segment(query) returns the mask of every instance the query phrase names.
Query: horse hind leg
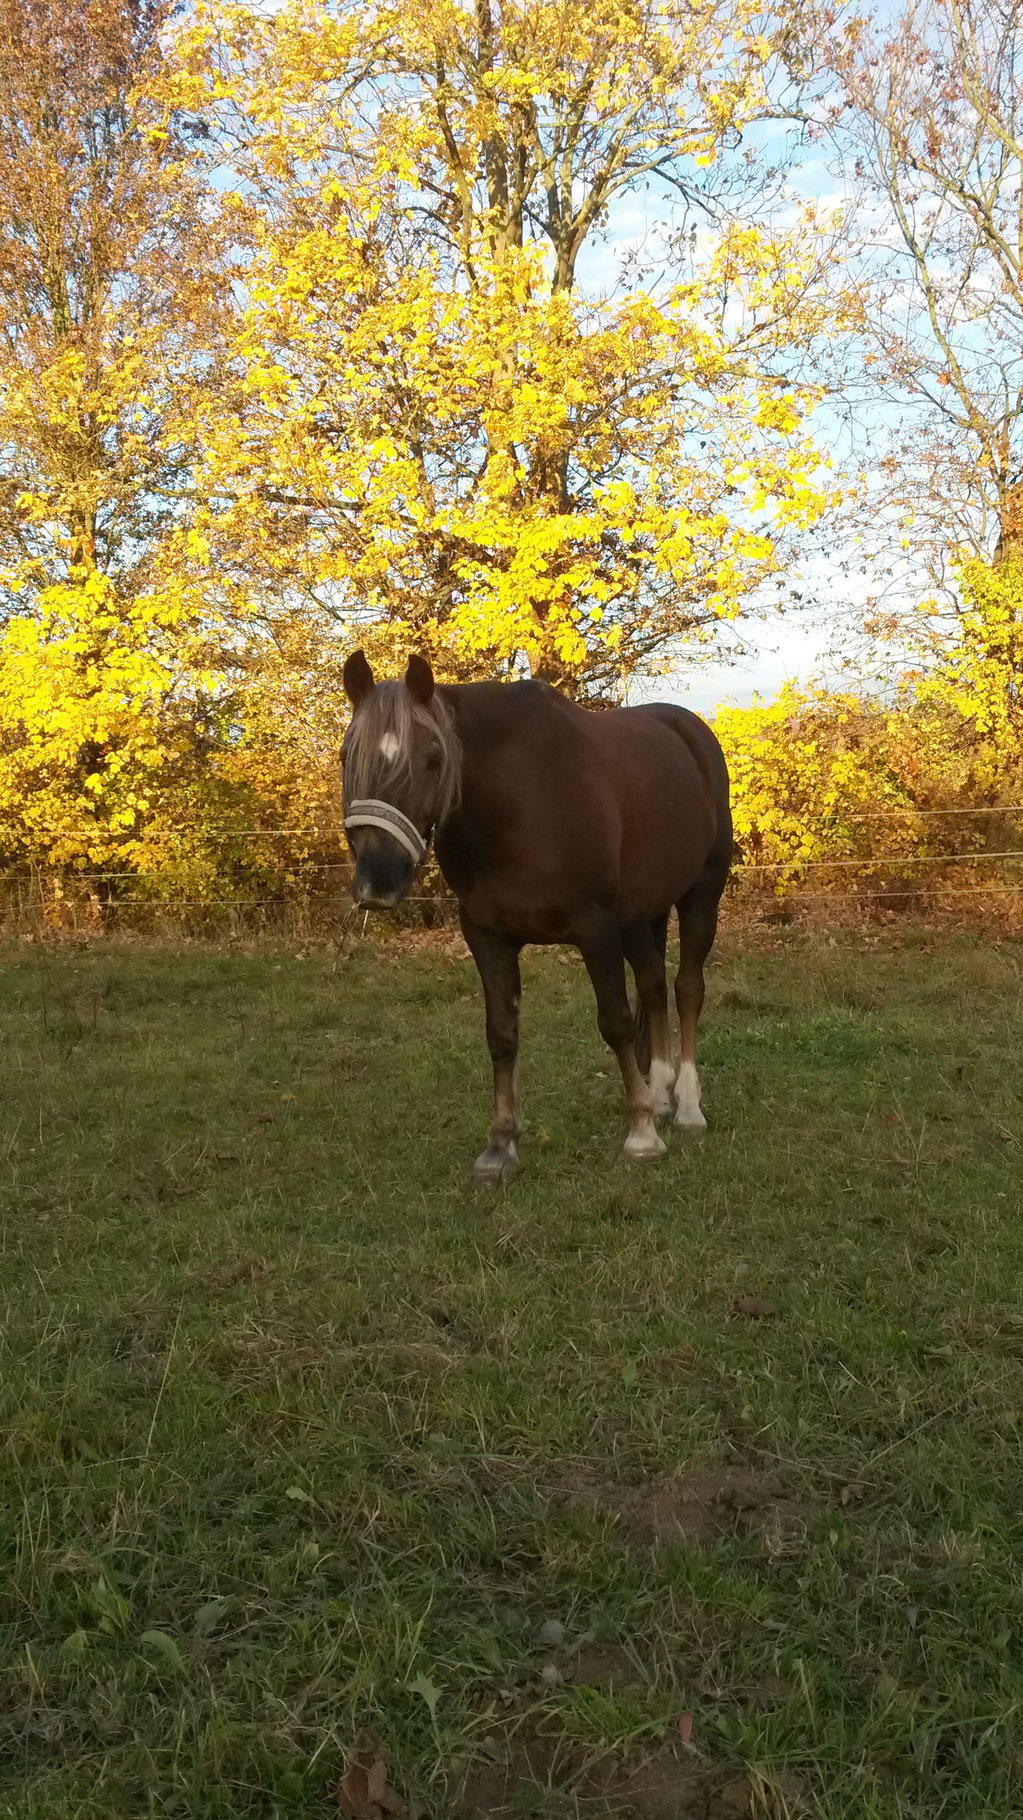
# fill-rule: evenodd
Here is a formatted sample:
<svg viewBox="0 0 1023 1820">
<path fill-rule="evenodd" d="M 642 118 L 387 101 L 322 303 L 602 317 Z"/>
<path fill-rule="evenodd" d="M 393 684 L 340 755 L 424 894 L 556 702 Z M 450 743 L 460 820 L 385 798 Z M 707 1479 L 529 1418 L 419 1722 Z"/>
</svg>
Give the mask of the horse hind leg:
<svg viewBox="0 0 1023 1820">
<path fill-rule="evenodd" d="M 654 1119 L 669 1117 L 673 1109 L 672 1091 L 676 1073 L 671 1057 L 671 1036 L 668 1016 L 665 959 L 668 919 L 667 913 L 651 922 L 623 932 L 623 947 L 636 981 L 637 1001 L 634 1015 L 636 1024 L 636 1059 L 641 1072 L 648 1078 Z"/>
<path fill-rule="evenodd" d="M 701 1092 L 696 1063 L 696 1033 L 705 994 L 704 965 L 712 947 L 716 933 L 720 892 L 713 884 L 700 880 L 678 904 L 681 948 L 680 966 L 675 983 L 675 995 L 680 1027 L 680 1061 L 675 1084 L 675 1123 L 677 1127 L 696 1133 L 706 1130 L 706 1120 L 701 1108 Z"/>
<path fill-rule="evenodd" d="M 600 914 L 576 938 L 596 995 L 599 1032 L 618 1059 L 626 1098 L 629 1126 L 624 1151 L 631 1162 L 662 1156 L 666 1148 L 654 1125 L 652 1093 L 636 1058 L 636 1025 L 626 986 L 625 967 L 625 936 L 612 916 Z M 653 942 L 647 929 L 647 940 Z"/>
</svg>

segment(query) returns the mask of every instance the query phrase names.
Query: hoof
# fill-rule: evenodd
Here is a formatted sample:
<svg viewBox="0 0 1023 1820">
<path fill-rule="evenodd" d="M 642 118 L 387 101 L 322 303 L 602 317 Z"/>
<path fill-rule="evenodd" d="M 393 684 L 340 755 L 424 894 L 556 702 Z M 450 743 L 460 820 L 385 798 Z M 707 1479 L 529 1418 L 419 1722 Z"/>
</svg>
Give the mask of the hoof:
<svg viewBox="0 0 1023 1820">
<path fill-rule="evenodd" d="M 631 1162 L 639 1162 L 653 1160 L 665 1154 L 667 1147 L 658 1134 L 652 1129 L 648 1132 L 629 1135 L 624 1146 L 624 1156 Z"/>
<path fill-rule="evenodd" d="M 518 1172 L 520 1166 L 517 1150 L 512 1146 L 505 1150 L 500 1150 L 490 1147 L 479 1156 L 473 1166 L 473 1179 L 478 1186 L 495 1187 L 512 1180 Z"/>
<path fill-rule="evenodd" d="M 685 1107 L 679 1106 L 676 1110 L 674 1121 L 675 1128 L 694 1136 L 702 1135 L 707 1130 L 707 1122 L 699 1106 L 694 1106 Z"/>
</svg>

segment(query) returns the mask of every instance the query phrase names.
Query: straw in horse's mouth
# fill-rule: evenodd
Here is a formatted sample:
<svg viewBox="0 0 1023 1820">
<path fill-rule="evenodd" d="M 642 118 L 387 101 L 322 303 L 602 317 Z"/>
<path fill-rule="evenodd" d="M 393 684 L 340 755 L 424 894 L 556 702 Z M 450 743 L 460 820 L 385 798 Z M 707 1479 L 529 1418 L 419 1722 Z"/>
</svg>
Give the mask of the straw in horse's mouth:
<svg viewBox="0 0 1023 1820">
<path fill-rule="evenodd" d="M 364 910 L 381 911 L 391 911 L 399 906 L 404 895 L 403 891 L 383 897 L 364 895 L 355 899 L 357 907 Z"/>
</svg>

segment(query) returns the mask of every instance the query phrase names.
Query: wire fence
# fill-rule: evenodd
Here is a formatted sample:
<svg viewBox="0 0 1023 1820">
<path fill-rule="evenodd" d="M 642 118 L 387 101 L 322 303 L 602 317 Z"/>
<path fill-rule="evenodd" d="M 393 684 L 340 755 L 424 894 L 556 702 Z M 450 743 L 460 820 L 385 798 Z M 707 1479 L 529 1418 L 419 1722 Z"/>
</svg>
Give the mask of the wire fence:
<svg viewBox="0 0 1023 1820">
<path fill-rule="evenodd" d="M 306 850 L 286 856 L 252 853 L 234 861 L 220 849 L 179 864 L 116 864 L 118 856 L 138 847 L 196 838 L 196 829 L 167 828 L 138 835 L 123 829 L 0 828 L 0 851 L 27 837 L 82 843 L 96 856 L 92 864 L 51 861 L 0 866 L 0 920 L 9 928 L 43 923 L 52 928 L 103 928 L 178 916 L 205 926 L 219 917 L 235 922 L 248 917 L 262 923 L 318 919 L 348 926 L 357 913 L 348 893 L 354 870 L 338 828 L 310 825 L 240 828 L 224 824 L 199 830 L 201 837 L 229 849 L 234 843 L 306 842 Z M 737 856 L 729 886 L 729 897 L 783 913 L 793 906 L 829 905 L 835 909 L 890 905 L 895 911 L 959 900 L 1023 900 L 1023 846 L 974 847 L 948 852 L 898 852 L 889 838 L 880 852 L 809 858 L 796 853 L 767 860 Z M 967 826 L 1023 815 L 1023 803 L 985 805 L 895 806 L 821 819 L 811 831 L 819 837 L 851 824 L 926 825 L 928 819 L 962 818 Z M 403 906 L 402 919 L 427 923 L 453 919 L 457 902 L 434 863 L 428 862 Z M 249 889 L 224 889 L 233 864 Z M 980 875 L 971 883 L 952 882 L 971 867 Z M 96 863 L 102 849 L 115 865 Z"/>
<path fill-rule="evenodd" d="M 748 863 L 738 858 L 734 868 L 735 875 L 742 878 L 768 874 L 860 869 L 875 870 L 908 866 L 980 864 L 1008 861 L 1023 861 L 1023 848 L 987 852 L 982 850 L 956 854 L 889 854 L 814 860 L 795 857 L 764 862 Z M 54 875 L 69 877 L 88 885 L 103 883 L 194 876 L 194 867 L 138 868 L 117 871 L 84 869 L 68 873 L 52 868 Z M 354 870 L 350 860 L 338 861 L 309 861 L 309 869 L 317 874 L 343 874 L 350 880 Z M 42 867 L 2 871 L 0 878 L 7 883 L 37 879 Z"/>
</svg>

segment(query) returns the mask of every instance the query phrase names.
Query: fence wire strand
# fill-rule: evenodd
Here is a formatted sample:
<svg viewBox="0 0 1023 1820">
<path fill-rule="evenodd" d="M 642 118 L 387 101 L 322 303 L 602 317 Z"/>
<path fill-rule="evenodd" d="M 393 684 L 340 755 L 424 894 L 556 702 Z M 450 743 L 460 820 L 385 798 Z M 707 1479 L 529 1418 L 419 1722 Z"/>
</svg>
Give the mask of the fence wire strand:
<svg viewBox="0 0 1023 1820">
<path fill-rule="evenodd" d="M 828 859 L 783 859 L 745 863 L 737 859 L 729 881 L 733 889 L 761 877 L 775 904 L 825 902 L 836 906 L 874 901 L 1023 896 L 1023 882 L 919 885 L 909 877 L 881 888 L 842 890 L 804 889 L 799 881 L 812 875 L 934 868 L 1009 866 L 1023 862 L 1022 847 L 952 853 L 884 854 Z M 327 859 L 308 854 L 293 864 L 293 877 L 273 893 L 206 897 L 113 894 L 98 906 L 102 912 L 201 912 L 266 910 L 293 911 L 309 905 L 333 903 L 347 920 L 358 912 L 344 893 L 355 871 L 352 858 Z M 20 886 L 27 885 L 30 902 L 37 893 L 42 908 L 47 875 L 55 879 L 54 899 L 74 908 L 76 893 L 98 885 L 196 879 L 196 864 L 89 871 L 55 863 L 0 871 L 0 880 L 18 889 L 19 909 L 24 907 Z M 982 806 L 892 807 L 837 818 L 846 823 L 905 822 L 908 817 L 963 817 L 1023 815 L 1023 803 Z M 225 826 L 200 831 L 212 841 L 266 841 L 301 838 L 336 852 L 341 843 L 341 830 L 308 827 L 240 828 Z M 167 841 L 196 832 L 191 829 L 165 829 L 138 836 L 126 830 L 103 828 L 74 831 L 50 826 L 31 829 L 32 835 L 87 839 L 90 844 Z M 443 886 L 407 896 L 402 903 L 449 912 L 459 900 Z M 442 878 L 435 863 L 423 873 L 421 884 Z M 311 881 L 329 876 L 333 883 L 318 890 Z M 25 831 L 7 830 L 7 839 L 21 839 Z M 210 859 L 223 865 L 223 854 L 210 854 Z M 302 886 L 303 872 L 310 882 Z"/>
<path fill-rule="evenodd" d="M 948 854 L 889 854 L 816 860 L 791 858 L 749 863 L 739 860 L 733 867 L 734 877 L 789 870 L 795 874 L 853 868 L 877 869 L 910 866 L 1006 863 L 1023 860 L 1023 848 Z M 167 867 L 118 870 L 75 870 L 66 875 L 73 882 L 87 885 L 101 882 L 186 877 L 193 873 L 193 867 Z M 352 860 L 330 861 L 309 860 L 308 869 L 311 874 L 331 873 L 354 874 Z M 34 881 L 44 867 L 0 872 L 0 879 L 7 882 Z M 436 867 L 426 870 L 425 877 L 440 876 Z"/>
<path fill-rule="evenodd" d="M 802 902 L 817 901 L 835 904 L 858 904 L 864 901 L 977 896 L 1023 896 L 1022 882 L 1014 885 L 983 884 L 972 886 L 922 886 L 908 885 L 852 892 L 808 891 L 786 886 L 782 894 L 775 894 L 773 900 L 781 910 L 794 899 Z M 272 906 L 279 910 L 298 909 L 312 903 L 333 903 L 340 908 L 345 901 L 334 891 L 309 891 L 293 896 L 186 898 L 117 898 L 104 908 L 114 912 L 125 910 L 142 910 L 157 913 L 168 910 L 187 909 L 205 911 L 224 909 L 254 909 Z M 459 901 L 453 893 L 439 892 L 434 894 L 411 894 L 402 899 L 402 905 L 428 905 L 438 909 L 453 909 Z M 344 906 L 344 914 L 349 916 L 359 907 L 352 902 Z M 741 871 L 732 875 L 733 885 L 741 878 Z"/>
</svg>

